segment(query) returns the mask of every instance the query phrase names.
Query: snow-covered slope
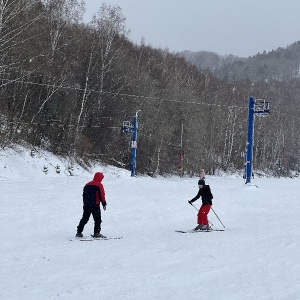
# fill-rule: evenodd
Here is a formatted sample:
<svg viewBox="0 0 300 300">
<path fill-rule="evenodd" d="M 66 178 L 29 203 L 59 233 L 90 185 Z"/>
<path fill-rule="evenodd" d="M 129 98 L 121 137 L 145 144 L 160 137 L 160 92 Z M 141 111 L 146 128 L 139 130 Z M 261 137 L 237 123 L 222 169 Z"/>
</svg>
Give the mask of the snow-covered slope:
<svg viewBox="0 0 300 300">
<path fill-rule="evenodd" d="M 251 185 L 245 185 L 242 178 L 234 175 L 218 177 L 208 176 L 207 181 L 210 185 L 214 196 L 213 207 L 226 228 L 224 232 L 186 234 L 176 233 L 176 229 L 192 229 L 196 224 L 196 210 L 186 202 L 197 194 L 197 178 L 152 178 L 146 177 L 130 178 L 130 172 L 112 167 L 95 166 L 92 171 L 102 171 L 105 175 L 103 182 L 107 197 L 107 210 L 103 212 L 102 234 L 113 237 L 123 236 L 121 240 L 108 240 L 88 242 L 70 241 L 74 236 L 82 213 L 82 187 L 94 175 L 75 166 L 74 176 L 69 176 L 65 162 L 46 153 L 39 157 L 33 157 L 6 151 L 0 154 L 1 207 L 0 212 L 0 225 L 2 237 L 0 245 L 0 299 L 141 299 L 145 300 L 188 299 L 284 299 L 289 300 L 300 299 L 300 256 L 299 179 L 256 178 Z M 223 228 L 212 210 L 208 216 L 215 228 Z M 83 233 L 89 235 L 93 230 L 92 216 Z M 62 170 L 59 174 L 50 167 L 59 164 Z M 48 175 L 42 171 L 47 161 L 49 168 Z M 200 199 L 194 203 L 199 208 Z"/>
</svg>

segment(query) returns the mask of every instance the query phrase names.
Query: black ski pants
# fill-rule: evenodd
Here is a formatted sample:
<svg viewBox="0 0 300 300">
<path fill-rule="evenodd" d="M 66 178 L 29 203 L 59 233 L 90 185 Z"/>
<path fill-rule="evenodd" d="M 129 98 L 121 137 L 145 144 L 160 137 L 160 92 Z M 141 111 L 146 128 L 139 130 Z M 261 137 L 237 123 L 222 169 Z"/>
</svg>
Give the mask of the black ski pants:
<svg viewBox="0 0 300 300">
<path fill-rule="evenodd" d="M 94 206 L 83 206 L 83 214 L 78 226 L 77 227 L 77 232 L 82 233 L 84 228 L 84 227 L 89 220 L 91 214 L 93 215 L 94 223 L 94 234 L 99 233 L 100 233 L 101 227 L 101 221 L 102 223 L 101 217 L 101 213 L 99 204 Z"/>
</svg>

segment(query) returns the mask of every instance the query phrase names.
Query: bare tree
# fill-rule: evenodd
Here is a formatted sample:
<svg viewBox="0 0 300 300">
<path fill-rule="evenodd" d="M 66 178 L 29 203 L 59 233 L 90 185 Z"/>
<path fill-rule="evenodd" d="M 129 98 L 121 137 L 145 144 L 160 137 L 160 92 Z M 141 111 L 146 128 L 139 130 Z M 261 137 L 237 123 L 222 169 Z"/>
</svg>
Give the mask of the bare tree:
<svg viewBox="0 0 300 300">
<path fill-rule="evenodd" d="M 68 25 L 72 24 L 77 23 L 82 20 L 83 15 L 85 11 L 85 5 L 83 0 L 42 0 L 45 6 L 49 13 L 48 18 L 50 26 L 49 34 L 50 38 L 51 50 L 51 59 L 53 60 L 56 51 L 61 47 L 66 47 L 67 45 L 64 40 L 64 43 L 62 43 L 63 34 L 66 29 Z"/>
<path fill-rule="evenodd" d="M 112 71 L 115 61 L 121 57 L 119 56 L 124 56 L 123 50 L 124 40 L 128 33 L 125 26 L 125 19 L 122 14 L 120 7 L 116 6 L 107 5 L 103 3 L 98 12 L 93 18 L 91 25 L 93 27 L 95 35 L 95 49 L 97 54 L 95 57 L 97 64 L 101 68 L 97 69 L 97 82 L 98 88 L 101 93 L 104 92 L 104 87 L 106 78 Z M 115 86 L 110 86 L 108 90 L 113 90 Z"/>
</svg>

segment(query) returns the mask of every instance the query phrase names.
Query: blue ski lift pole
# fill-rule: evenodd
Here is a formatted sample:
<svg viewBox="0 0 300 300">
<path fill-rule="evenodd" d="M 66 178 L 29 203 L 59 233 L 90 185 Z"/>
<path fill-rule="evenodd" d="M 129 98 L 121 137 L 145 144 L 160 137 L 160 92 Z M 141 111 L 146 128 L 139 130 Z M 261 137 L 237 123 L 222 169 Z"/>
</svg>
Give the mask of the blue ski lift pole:
<svg viewBox="0 0 300 300">
<path fill-rule="evenodd" d="M 136 112 L 136 114 L 133 119 L 133 122 L 127 121 L 125 121 L 124 120 L 122 129 L 124 133 L 131 133 L 132 131 L 131 148 L 131 176 L 133 177 L 135 176 L 136 160 L 137 140 L 137 136 L 138 124 L 137 117 L 140 110 Z"/>
<path fill-rule="evenodd" d="M 135 176 L 136 160 L 137 140 L 137 137 L 138 123 L 137 119 L 138 113 L 137 111 L 136 114 L 133 119 L 133 132 L 131 144 L 131 177 L 133 177 Z"/>
<path fill-rule="evenodd" d="M 251 182 L 252 166 L 252 161 L 253 141 L 253 136 L 254 116 L 254 105 L 255 101 L 253 97 L 250 97 L 249 102 L 249 106 L 248 125 L 248 136 L 246 158 L 246 184 Z"/>
<path fill-rule="evenodd" d="M 246 168 L 246 184 L 251 182 L 252 168 L 253 146 L 253 142 L 254 120 L 254 115 L 261 116 L 266 116 L 270 114 L 269 103 L 270 102 L 260 99 L 256 100 L 252 97 L 250 97 L 249 102 L 249 106 L 248 127 L 248 135 L 246 155 L 246 162 L 245 160 Z"/>
</svg>

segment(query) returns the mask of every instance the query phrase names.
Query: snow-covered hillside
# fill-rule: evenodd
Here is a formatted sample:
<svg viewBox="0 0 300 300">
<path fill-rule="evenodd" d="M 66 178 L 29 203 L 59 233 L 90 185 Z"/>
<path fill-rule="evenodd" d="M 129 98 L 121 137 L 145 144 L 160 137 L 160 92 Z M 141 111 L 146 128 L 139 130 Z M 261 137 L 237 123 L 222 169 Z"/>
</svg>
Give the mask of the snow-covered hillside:
<svg viewBox="0 0 300 300">
<path fill-rule="evenodd" d="M 73 176 L 69 176 L 67 163 L 46 153 L 34 157 L 20 153 L 0 152 L 0 171 L 1 193 L 0 225 L 2 237 L 0 247 L 0 299 L 90 299 L 121 300 L 212 299 L 272 299 L 289 300 L 300 299 L 300 222 L 299 179 L 255 178 L 252 185 L 245 185 L 243 179 L 237 175 L 216 177 L 208 175 L 207 180 L 214 195 L 213 207 L 226 228 L 224 232 L 215 232 L 186 234 L 176 233 L 176 229 L 192 229 L 196 224 L 196 210 L 186 202 L 197 194 L 197 178 L 169 178 L 129 177 L 131 172 L 111 167 L 95 166 L 91 172 L 102 171 L 105 175 L 103 182 L 107 197 L 107 210 L 103 212 L 102 234 L 113 237 L 124 237 L 118 240 L 104 240 L 88 242 L 70 241 L 75 235 L 77 226 L 82 214 L 82 187 L 94 175 L 77 166 L 73 168 Z M 209 217 L 215 228 L 224 228 L 211 210 Z M 83 232 L 87 235 L 93 232 L 92 217 Z M 48 173 L 44 174 L 44 165 L 48 165 Z M 56 165 L 60 165 L 61 173 L 56 172 Z M 194 203 L 199 208 L 200 199 Z"/>
</svg>

